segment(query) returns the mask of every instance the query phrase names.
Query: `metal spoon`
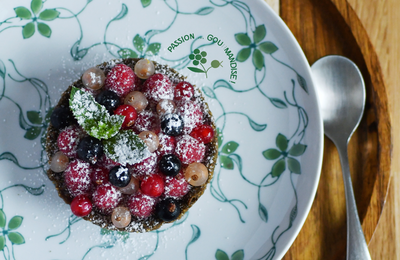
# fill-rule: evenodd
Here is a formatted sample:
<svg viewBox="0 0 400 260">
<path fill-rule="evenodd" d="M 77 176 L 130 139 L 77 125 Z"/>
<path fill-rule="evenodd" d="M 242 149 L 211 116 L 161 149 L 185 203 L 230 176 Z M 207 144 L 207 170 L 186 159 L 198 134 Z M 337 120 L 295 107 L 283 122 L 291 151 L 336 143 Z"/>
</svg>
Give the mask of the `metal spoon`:
<svg viewBox="0 0 400 260">
<path fill-rule="evenodd" d="M 360 222 L 357 210 L 352 184 L 349 166 L 347 149 L 348 143 L 352 135 L 360 123 L 364 111 L 365 101 L 365 85 L 361 73 L 355 64 L 345 57 L 332 55 L 324 57 L 315 62 L 311 67 L 316 90 L 324 125 L 325 134 L 331 139 L 338 149 L 343 175 L 345 190 L 347 217 L 347 260 L 366 260 L 371 259 Z"/>
</svg>

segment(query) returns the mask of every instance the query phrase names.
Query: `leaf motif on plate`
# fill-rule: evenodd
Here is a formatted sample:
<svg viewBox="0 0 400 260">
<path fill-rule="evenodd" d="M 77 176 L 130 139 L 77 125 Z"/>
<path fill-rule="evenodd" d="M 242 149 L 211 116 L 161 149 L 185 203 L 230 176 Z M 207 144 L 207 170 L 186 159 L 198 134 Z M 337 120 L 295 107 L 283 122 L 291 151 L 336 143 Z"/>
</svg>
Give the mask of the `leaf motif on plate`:
<svg viewBox="0 0 400 260">
<path fill-rule="evenodd" d="M 46 9 L 40 13 L 38 18 L 41 20 L 46 21 L 51 21 L 59 17 L 60 13 L 60 12 L 55 9 Z"/>
<path fill-rule="evenodd" d="M 37 24 L 39 33 L 43 36 L 48 37 L 46 38 L 50 38 L 52 31 L 50 27 L 47 24 L 43 23 L 39 23 L 39 21 Z"/>
<path fill-rule="evenodd" d="M 26 39 L 30 38 L 35 32 L 35 26 L 33 22 L 31 22 L 22 27 L 23 28 L 22 30 L 23 38 Z"/>
<path fill-rule="evenodd" d="M 20 19 L 28 20 L 32 18 L 32 14 L 29 9 L 28 9 L 25 7 L 19 6 L 21 7 L 18 7 L 14 8 L 15 13 L 17 17 L 22 18 Z"/>
<path fill-rule="evenodd" d="M 31 3 L 31 10 L 32 10 L 34 14 L 38 14 L 42 8 L 43 4 L 42 0 L 32 0 Z"/>
</svg>

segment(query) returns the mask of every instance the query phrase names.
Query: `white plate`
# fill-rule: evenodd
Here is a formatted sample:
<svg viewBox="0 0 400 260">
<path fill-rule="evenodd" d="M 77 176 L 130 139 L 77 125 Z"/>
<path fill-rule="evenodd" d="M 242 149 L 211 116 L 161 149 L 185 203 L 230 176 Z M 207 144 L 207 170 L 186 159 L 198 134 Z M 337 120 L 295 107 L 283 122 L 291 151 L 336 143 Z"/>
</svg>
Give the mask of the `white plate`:
<svg viewBox="0 0 400 260">
<path fill-rule="evenodd" d="M 0 6 L 0 225 L 0 248 L 5 259 L 266 259 L 279 259 L 285 254 L 297 235 L 307 216 L 315 194 L 321 166 L 323 141 L 322 125 L 308 64 L 294 37 L 276 14 L 262 1 L 191 0 L 143 1 L 60 1 L 21 0 L 17 1 L 1 1 Z M 59 197 L 44 172 L 46 160 L 41 144 L 47 126 L 45 113 L 57 102 L 60 93 L 89 67 L 107 60 L 128 55 L 143 56 L 174 67 L 203 90 L 221 132 L 220 159 L 212 182 L 204 195 L 181 221 L 147 234 L 130 234 L 104 231 L 97 226 L 72 216 L 69 208 Z M 206 56 L 202 63 L 194 65 L 191 54 L 197 49 Z"/>
</svg>

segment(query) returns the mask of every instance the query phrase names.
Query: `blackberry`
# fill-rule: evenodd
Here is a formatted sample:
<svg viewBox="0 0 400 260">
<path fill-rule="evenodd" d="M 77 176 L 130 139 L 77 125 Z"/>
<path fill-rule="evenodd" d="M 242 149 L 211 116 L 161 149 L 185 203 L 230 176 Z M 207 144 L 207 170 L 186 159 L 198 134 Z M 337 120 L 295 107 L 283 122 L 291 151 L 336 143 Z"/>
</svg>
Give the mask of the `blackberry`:
<svg viewBox="0 0 400 260">
<path fill-rule="evenodd" d="M 72 124 L 74 120 L 74 118 L 71 110 L 67 107 L 56 107 L 53 111 L 51 115 L 50 120 L 51 123 L 55 128 L 60 129 L 64 128 Z"/>
<path fill-rule="evenodd" d="M 184 128 L 184 124 L 183 120 L 181 116 L 177 114 L 165 114 L 161 119 L 161 129 L 165 134 L 169 135 L 176 136 L 182 133 Z"/>
<path fill-rule="evenodd" d="M 114 92 L 110 90 L 106 90 L 102 92 L 95 98 L 96 102 L 97 102 L 102 105 L 106 108 L 110 115 L 113 115 L 115 109 L 120 106 L 121 102 L 121 100 L 117 93 Z"/>
<path fill-rule="evenodd" d="M 164 174 L 168 176 L 174 177 L 175 176 L 178 174 L 181 168 L 181 162 L 177 156 L 173 154 L 167 154 L 163 156 L 162 157 L 159 163 L 159 170 Z"/>
<path fill-rule="evenodd" d="M 171 198 L 167 198 L 167 199 L 161 201 L 156 205 L 155 212 L 158 217 L 163 220 L 167 222 L 173 221 L 174 220 L 178 218 L 181 212 L 180 206 L 176 200 Z"/>
<path fill-rule="evenodd" d="M 90 136 L 85 136 L 79 143 L 77 149 L 77 154 L 80 159 L 90 163 L 92 164 L 96 164 L 96 162 L 100 159 L 103 154 L 103 146 L 101 141 L 95 138 Z"/>
<path fill-rule="evenodd" d="M 112 168 L 109 173 L 109 180 L 111 184 L 117 187 L 126 187 L 130 182 L 131 178 L 131 174 L 128 168 L 124 166 L 119 165 Z"/>
</svg>

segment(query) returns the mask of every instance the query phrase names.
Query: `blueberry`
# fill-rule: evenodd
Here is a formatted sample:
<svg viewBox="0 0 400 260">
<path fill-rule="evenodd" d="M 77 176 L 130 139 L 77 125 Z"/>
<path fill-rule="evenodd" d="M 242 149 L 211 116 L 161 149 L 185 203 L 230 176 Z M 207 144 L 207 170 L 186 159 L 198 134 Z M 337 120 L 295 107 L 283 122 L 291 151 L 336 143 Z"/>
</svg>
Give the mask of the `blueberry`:
<svg viewBox="0 0 400 260">
<path fill-rule="evenodd" d="M 97 95 L 97 96 L 95 99 L 98 103 L 106 107 L 106 108 L 111 116 L 112 115 L 114 111 L 121 103 L 121 99 L 115 92 L 108 90 L 106 90 Z"/>
<path fill-rule="evenodd" d="M 68 107 L 56 107 L 53 111 L 51 115 L 50 120 L 51 124 L 57 129 L 61 129 L 71 125 L 74 119 L 72 112 Z"/>
<path fill-rule="evenodd" d="M 181 134 L 184 128 L 184 124 L 183 120 L 181 116 L 177 114 L 165 114 L 161 119 L 161 129 L 163 132 L 165 134 L 173 136 L 177 136 L 177 135 Z"/>
<path fill-rule="evenodd" d="M 181 162 L 177 156 L 173 154 L 167 154 L 163 156 L 162 157 L 159 163 L 159 168 L 162 173 L 168 176 L 174 177 L 175 176 L 178 174 L 181 168 Z"/>
<path fill-rule="evenodd" d="M 127 167 L 119 165 L 112 168 L 109 173 L 109 180 L 111 184 L 117 187 L 125 187 L 129 184 L 131 179 L 131 175 L 129 170 Z"/>
<path fill-rule="evenodd" d="M 181 212 L 180 206 L 176 200 L 171 198 L 167 198 L 167 199 L 161 201 L 156 205 L 155 212 L 158 217 L 163 220 L 169 222 L 174 220 L 178 218 Z"/>
<path fill-rule="evenodd" d="M 103 154 L 103 146 L 101 141 L 93 137 L 89 136 L 83 138 L 82 139 L 79 143 L 77 148 L 77 152 L 78 158 L 79 158 L 92 164 L 95 164 L 98 160 Z"/>
</svg>

